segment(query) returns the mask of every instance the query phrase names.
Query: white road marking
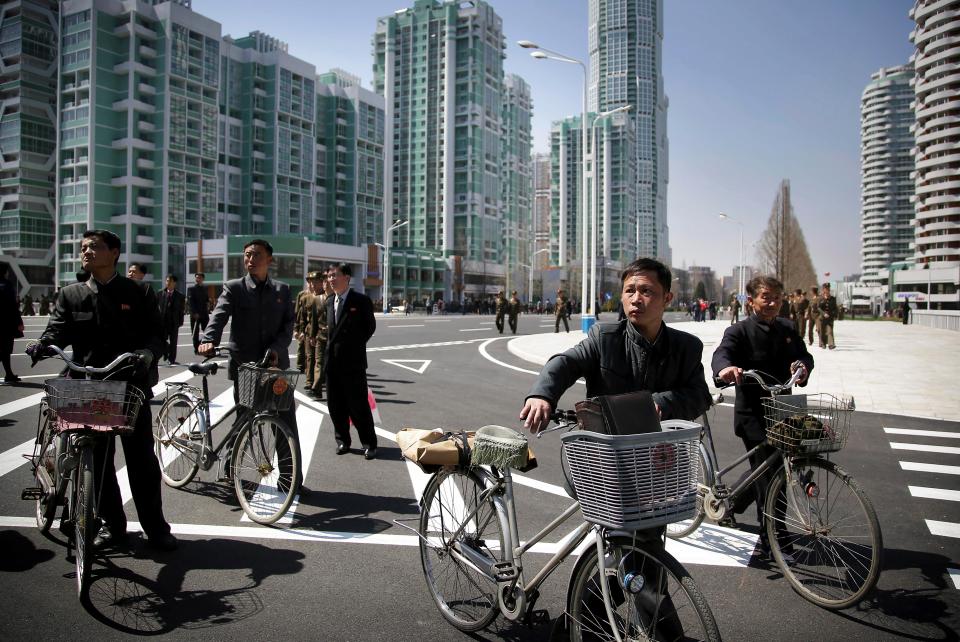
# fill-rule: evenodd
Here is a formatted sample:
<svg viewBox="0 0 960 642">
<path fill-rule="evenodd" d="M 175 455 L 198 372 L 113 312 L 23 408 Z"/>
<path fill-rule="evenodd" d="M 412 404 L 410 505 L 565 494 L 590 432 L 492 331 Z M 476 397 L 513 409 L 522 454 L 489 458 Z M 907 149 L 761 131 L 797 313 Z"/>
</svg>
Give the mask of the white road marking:
<svg viewBox="0 0 960 642">
<path fill-rule="evenodd" d="M 27 459 L 22 456 L 25 454 L 32 455 L 35 442 L 35 437 L 0 454 L 0 477 L 14 470 L 27 463 Z"/>
<path fill-rule="evenodd" d="M 911 429 L 894 428 L 884 427 L 883 429 L 885 433 L 890 434 L 905 435 L 936 438 L 951 438 L 960 439 L 960 432 L 938 431 Z"/>
<path fill-rule="evenodd" d="M 485 331 L 489 331 L 493 329 L 491 328 L 469 328 L 467 329 L 461 329 L 458 331 L 463 332 L 468 332 Z"/>
<path fill-rule="evenodd" d="M 476 339 L 472 340 L 459 340 L 442 342 L 430 343 L 413 344 L 390 346 L 368 347 L 366 352 L 388 351 L 419 348 L 438 347 L 469 344 L 483 341 L 487 339 Z M 295 355 L 291 355 L 293 358 Z"/>
<path fill-rule="evenodd" d="M 960 475 L 960 466 L 945 465 L 914 462 L 900 461 L 899 464 L 903 470 L 934 473 Z"/>
<path fill-rule="evenodd" d="M 913 497 L 953 501 L 960 501 L 960 491 L 916 486 L 908 486 L 909 491 Z"/>
<path fill-rule="evenodd" d="M 960 538 L 960 523 L 931 520 L 924 520 L 930 531 L 933 535 L 943 536 L 956 538 Z"/>
<path fill-rule="evenodd" d="M 960 589 L 960 569 L 956 568 L 949 568 L 948 571 L 951 579 L 956 589 Z"/>
<path fill-rule="evenodd" d="M 950 454 L 960 454 L 960 447 L 926 445 L 918 444 L 891 442 L 892 449 L 905 450 Z"/>
<path fill-rule="evenodd" d="M 517 371 L 538 376 L 541 372 L 526 369 L 511 365 L 501 361 L 491 356 L 486 349 L 487 345 L 492 342 L 498 340 L 503 337 L 495 337 L 490 339 L 486 339 L 478 348 L 480 353 L 484 358 L 493 363 L 500 366 Z M 578 379 L 577 383 L 585 385 L 585 381 L 582 379 Z"/>
<path fill-rule="evenodd" d="M 425 327 L 425 324 L 404 324 L 402 325 L 388 325 L 387 327 L 392 329 L 393 328 L 397 328 L 420 327 Z"/>
<path fill-rule="evenodd" d="M 528 477 L 514 471 L 512 474 L 513 479 L 516 484 L 529 487 L 562 497 L 569 498 L 571 497 L 562 486 L 552 484 Z"/>
<path fill-rule="evenodd" d="M 0 417 L 2 417 L 39 404 L 44 396 L 43 391 L 23 398 L 0 405 Z M 51 374 L 48 378 L 55 378 L 57 374 Z"/>
<path fill-rule="evenodd" d="M 423 374 L 427 367 L 431 364 L 432 360 L 406 359 L 381 359 L 382 362 L 397 366 L 414 372 L 418 374 Z M 414 367 L 405 364 L 420 364 L 419 367 Z"/>
</svg>

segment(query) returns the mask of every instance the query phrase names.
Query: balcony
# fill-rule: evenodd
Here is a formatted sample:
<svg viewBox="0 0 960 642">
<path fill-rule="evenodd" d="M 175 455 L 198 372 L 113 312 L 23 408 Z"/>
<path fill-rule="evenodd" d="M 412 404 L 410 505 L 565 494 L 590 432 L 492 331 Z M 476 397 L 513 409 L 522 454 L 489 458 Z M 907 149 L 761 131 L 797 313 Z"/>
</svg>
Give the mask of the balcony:
<svg viewBox="0 0 960 642">
<path fill-rule="evenodd" d="M 156 109 L 154 106 L 139 100 L 127 98 L 112 103 L 112 109 L 115 111 L 127 111 L 132 109 L 133 111 L 151 114 L 156 113 Z"/>
<path fill-rule="evenodd" d="M 153 218 L 136 214 L 126 213 L 112 216 L 110 220 L 111 224 L 121 225 L 124 224 L 147 225 L 153 225 L 155 222 Z"/>
<path fill-rule="evenodd" d="M 111 145 L 113 149 L 124 149 L 131 148 L 149 151 L 156 151 L 156 145 L 151 142 L 137 138 L 131 137 L 124 137 L 113 141 Z"/>
<path fill-rule="evenodd" d="M 111 185 L 114 187 L 136 187 L 151 188 L 155 186 L 155 181 L 137 176 L 126 175 L 111 179 Z"/>
<path fill-rule="evenodd" d="M 141 55 L 147 58 L 156 58 L 158 52 L 153 48 L 149 46 L 145 45 L 141 45 L 138 50 Z"/>
<path fill-rule="evenodd" d="M 142 63 L 128 60 L 114 66 L 113 72 L 119 75 L 125 75 L 134 72 L 150 77 L 154 77 L 158 74 L 154 68 Z"/>
<path fill-rule="evenodd" d="M 153 160 L 145 158 L 138 158 L 136 164 L 139 169 L 146 169 L 150 170 L 155 169 L 156 165 Z"/>
<path fill-rule="evenodd" d="M 153 207 L 155 204 L 154 198 L 139 196 L 136 199 L 136 205 L 144 207 Z"/>
<path fill-rule="evenodd" d="M 138 85 L 138 89 L 141 93 L 151 95 L 156 95 L 156 88 L 152 85 L 148 83 L 140 82 Z"/>
</svg>

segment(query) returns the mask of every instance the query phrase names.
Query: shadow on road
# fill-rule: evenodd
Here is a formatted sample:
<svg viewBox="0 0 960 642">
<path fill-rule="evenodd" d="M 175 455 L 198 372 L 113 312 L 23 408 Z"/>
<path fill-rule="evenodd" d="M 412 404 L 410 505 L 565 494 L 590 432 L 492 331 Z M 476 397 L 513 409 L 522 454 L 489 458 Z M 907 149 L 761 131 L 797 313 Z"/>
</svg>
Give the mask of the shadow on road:
<svg viewBox="0 0 960 642">
<path fill-rule="evenodd" d="M 0 531 L 0 572 L 22 572 L 30 570 L 38 564 L 46 562 L 53 558 L 55 554 L 52 550 L 44 549 L 38 549 L 35 544 L 22 534 L 14 530 Z"/>
<path fill-rule="evenodd" d="M 295 574 L 302 569 L 304 554 L 293 550 L 265 546 L 251 542 L 225 539 L 182 540 L 180 549 L 166 561 L 155 580 L 144 577 L 131 570 L 116 565 L 117 556 L 99 557 L 106 567 L 94 569 L 89 596 L 83 607 L 97 620 L 118 631 L 140 635 L 157 635 L 177 630 L 200 630 L 232 623 L 257 615 L 263 610 L 263 603 L 256 590 L 267 576 Z M 217 570 L 249 570 L 242 585 L 217 589 L 183 590 L 183 583 L 187 573 L 198 569 Z M 236 574 L 222 574 L 230 578 Z"/>
<path fill-rule="evenodd" d="M 365 494 L 345 492 L 329 492 L 314 490 L 307 494 L 301 496 L 296 523 L 298 529 L 329 530 L 340 532 L 369 533 L 380 533 L 392 527 L 391 521 L 370 516 L 379 513 L 397 515 L 418 514 L 419 510 L 416 500 L 408 497 L 373 496 Z M 305 515 L 303 509 L 308 506 L 320 509 L 313 514 Z"/>
</svg>

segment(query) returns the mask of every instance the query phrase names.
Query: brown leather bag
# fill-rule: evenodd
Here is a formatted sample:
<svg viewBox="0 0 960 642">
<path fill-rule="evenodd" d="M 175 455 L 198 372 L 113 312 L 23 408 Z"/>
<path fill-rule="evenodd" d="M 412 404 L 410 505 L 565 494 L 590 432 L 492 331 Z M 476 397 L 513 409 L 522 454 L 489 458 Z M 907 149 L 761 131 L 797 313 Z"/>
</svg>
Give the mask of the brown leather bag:
<svg viewBox="0 0 960 642">
<path fill-rule="evenodd" d="M 638 434 L 660 431 L 660 420 L 652 394 L 648 391 L 636 391 L 628 393 L 599 396 L 575 403 L 575 407 L 580 429 L 612 435 Z"/>
</svg>

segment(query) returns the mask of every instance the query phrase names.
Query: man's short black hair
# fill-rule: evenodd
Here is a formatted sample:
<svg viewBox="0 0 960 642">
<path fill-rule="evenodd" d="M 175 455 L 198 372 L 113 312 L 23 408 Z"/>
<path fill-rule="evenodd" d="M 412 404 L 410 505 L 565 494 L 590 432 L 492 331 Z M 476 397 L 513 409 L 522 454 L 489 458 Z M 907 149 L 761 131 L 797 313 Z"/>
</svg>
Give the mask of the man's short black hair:
<svg viewBox="0 0 960 642">
<path fill-rule="evenodd" d="M 341 262 L 340 263 L 332 264 L 329 268 L 329 270 L 337 270 L 345 276 L 352 277 L 352 269 L 349 264 Z"/>
<path fill-rule="evenodd" d="M 121 250 L 121 241 L 119 237 L 111 231 L 103 229 L 88 230 L 83 233 L 82 238 L 86 239 L 96 236 L 100 237 L 109 250 Z M 119 260 L 119 254 L 114 264 L 115 266 Z"/>
<path fill-rule="evenodd" d="M 794 293 L 798 296 L 802 296 L 804 293 L 802 289 L 801 288 L 797 288 Z"/>
<path fill-rule="evenodd" d="M 672 274 L 669 268 L 659 261 L 655 259 L 642 257 L 635 260 L 625 267 L 620 276 L 621 282 L 621 290 L 627 278 L 646 271 L 654 272 L 658 281 L 661 285 L 666 293 L 671 291 L 672 281 Z"/>
<path fill-rule="evenodd" d="M 261 239 L 253 239 L 245 244 L 243 247 L 243 252 L 249 247 L 253 245 L 258 245 L 264 248 L 264 249 L 270 257 L 273 255 L 273 250 L 272 246 L 268 241 Z"/>
<path fill-rule="evenodd" d="M 748 295 L 752 297 L 756 297 L 760 290 L 765 288 L 782 294 L 784 291 L 784 287 L 781 281 L 772 276 L 763 275 L 759 275 L 754 277 L 747 283 L 746 288 Z"/>
<path fill-rule="evenodd" d="M 174 281 L 176 283 L 178 282 L 178 278 L 175 274 L 171 273 L 167 274 L 166 279 L 170 279 Z"/>
<path fill-rule="evenodd" d="M 193 276 L 198 277 L 205 278 L 205 274 L 202 272 L 198 272 Z"/>
<path fill-rule="evenodd" d="M 147 275 L 148 271 L 145 264 L 141 262 L 133 262 L 129 264 L 129 268 L 135 269 L 142 274 Z"/>
<path fill-rule="evenodd" d="M 828 282 L 826 282 L 822 284 L 822 288 L 830 289 L 831 287 L 830 283 Z"/>
</svg>

